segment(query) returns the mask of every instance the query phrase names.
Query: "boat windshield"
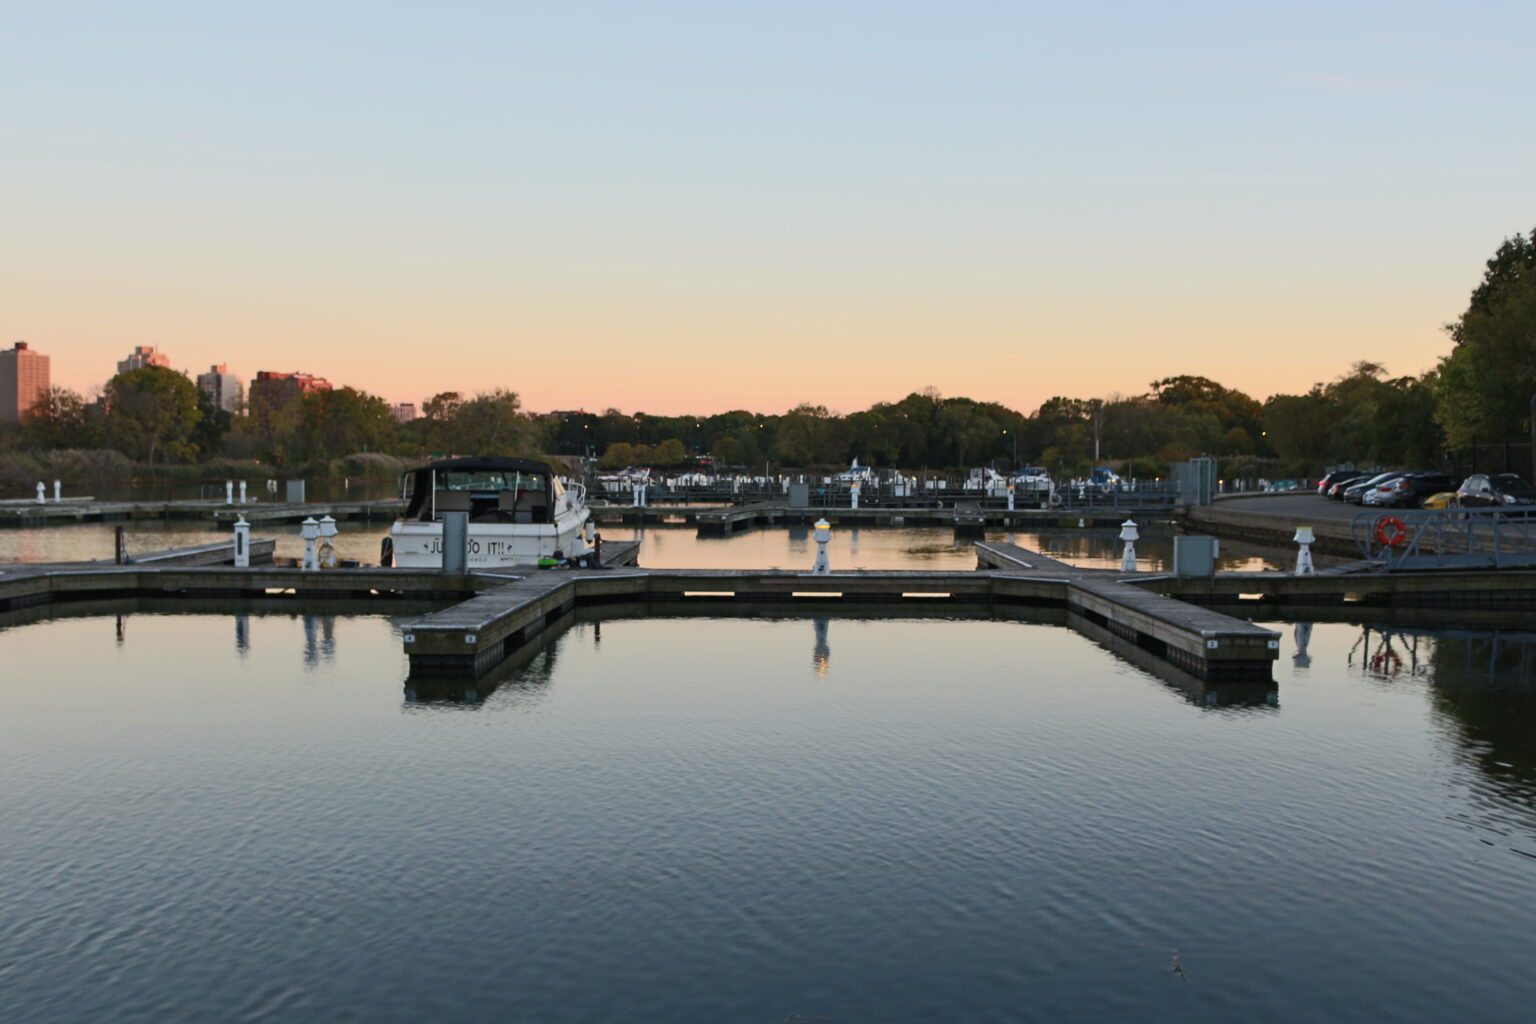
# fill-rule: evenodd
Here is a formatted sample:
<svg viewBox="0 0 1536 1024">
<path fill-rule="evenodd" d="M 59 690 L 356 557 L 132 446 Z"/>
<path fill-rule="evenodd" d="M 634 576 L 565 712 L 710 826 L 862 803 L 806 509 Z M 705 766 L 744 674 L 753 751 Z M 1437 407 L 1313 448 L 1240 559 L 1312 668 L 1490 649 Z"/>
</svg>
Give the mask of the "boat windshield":
<svg viewBox="0 0 1536 1024">
<path fill-rule="evenodd" d="M 546 491 L 546 479 L 541 475 L 496 470 L 458 471 L 446 470 L 437 472 L 437 485 L 439 489 L 477 493 L 508 491 Z"/>
</svg>

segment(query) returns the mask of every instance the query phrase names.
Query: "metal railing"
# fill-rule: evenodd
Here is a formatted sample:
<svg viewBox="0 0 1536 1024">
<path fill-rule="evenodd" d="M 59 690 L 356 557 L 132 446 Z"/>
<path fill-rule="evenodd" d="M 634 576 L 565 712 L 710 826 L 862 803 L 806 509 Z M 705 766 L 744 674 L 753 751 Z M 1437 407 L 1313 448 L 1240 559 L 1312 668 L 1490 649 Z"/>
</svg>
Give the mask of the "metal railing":
<svg viewBox="0 0 1536 1024">
<path fill-rule="evenodd" d="M 1384 571 L 1418 569 L 1536 567 L 1536 511 L 1491 508 L 1401 511 L 1382 509 L 1358 514 L 1351 522 L 1351 535 L 1365 559 L 1381 562 Z M 1393 520 L 1404 525 L 1400 535 Z"/>
</svg>

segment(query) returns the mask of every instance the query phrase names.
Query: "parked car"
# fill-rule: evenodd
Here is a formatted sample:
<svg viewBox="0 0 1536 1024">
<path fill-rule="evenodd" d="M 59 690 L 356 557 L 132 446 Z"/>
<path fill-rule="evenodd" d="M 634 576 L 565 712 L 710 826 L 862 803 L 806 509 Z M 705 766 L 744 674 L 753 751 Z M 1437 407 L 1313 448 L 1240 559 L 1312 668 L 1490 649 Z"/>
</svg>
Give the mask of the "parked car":
<svg viewBox="0 0 1536 1024">
<path fill-rule="evenodd" d="M 1368 489 L 1375 487 L 1403 475 L 1406 471 L 1396 470 L 1380 473 L 1368 479 L 1351 483 L 1346 482 L 1342 495 L 1343 500 L 1352 504 L 1359 505 L 1363 503 L 1363 496 Z"/>
<path fill-rule="evenodd" d="M 1479 474 L 1468 477 L 1457 491 L 1457 504 L 1464 508 L 1523 506 L 1536 505 L 1536 491 L 1518 475 L 1507 473 L 1495 475 Z"/>
<path fill-rule="evenodd" d="M 1318 494 L 1326 498 L 1332 497 L 1336 498 L 1338 494 L 1331 494 L 1330 490 L 1334 485 L 1357 480 L 1365 475 L 1364 471 L 1356 470 L 1338 470 L 1325 475 L 1320 481 L 1318 487 Z"/>
<path fill-rule="evenodd" d="M 1363 503 L 1388 507 L 1411 508 L 1423 507 L 1424 500 L 1432 495 L 1453 490 L 1458 484 L 1457 480 L 1443 473 L 1431 472 L 1410 472 L 1387 482 L 1371 492 L 1375 499 Z"/>
<path fill-rule="evenodd" d="M 1427 510 L 1444 510 L 1457 507 L 1457 495 L 1455 491 L 1445 491 L 1434 494 L 1425 499 L 1421 507 Z"/>
</svg>

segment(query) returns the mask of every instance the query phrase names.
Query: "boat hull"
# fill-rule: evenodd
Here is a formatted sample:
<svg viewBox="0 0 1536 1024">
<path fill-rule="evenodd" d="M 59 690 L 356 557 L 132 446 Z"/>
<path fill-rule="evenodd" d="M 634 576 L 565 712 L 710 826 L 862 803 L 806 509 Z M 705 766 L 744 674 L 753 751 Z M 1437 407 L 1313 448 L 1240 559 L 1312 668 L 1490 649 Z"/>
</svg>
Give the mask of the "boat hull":
<svg viewBox="0 0 1536 1024">
<path fill-rule="evenodd" d="M 586 550 L 582 535 L 590 514 L 584 508 L 551 524 L 469 523 L 467 567 L 473 570 L 536 566 L 541 558 L 555 557 L 557 551 L 568 558 Z M 391 529 L 394 564 L 402 568 L 441 568 L 443 528 L 440 522 L 397 521 Z"/>
</svg>

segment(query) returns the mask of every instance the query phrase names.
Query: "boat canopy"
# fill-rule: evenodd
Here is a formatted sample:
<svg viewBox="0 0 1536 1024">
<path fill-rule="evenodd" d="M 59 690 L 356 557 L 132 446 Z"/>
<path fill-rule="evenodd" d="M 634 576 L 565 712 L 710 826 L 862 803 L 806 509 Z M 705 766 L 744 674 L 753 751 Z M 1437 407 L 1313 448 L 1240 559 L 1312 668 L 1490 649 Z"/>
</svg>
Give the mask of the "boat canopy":
<svg viewBox="0 0 1536 1024">
<path fill-rule="evenodd" d="M 411 493 L 405 519 L 435 520 L 438 503 L 436 496 L 445 493 L 464 496 L 455 505 L 471 512 L 474 520 L 485 518 L 527 522 L 550 522 L 552 501 L 563 494 L 563 488 L 545 463 L 512 457 L 470 457 L 434 461 L 404 474 L 412 480 Z"/>
</svg>

